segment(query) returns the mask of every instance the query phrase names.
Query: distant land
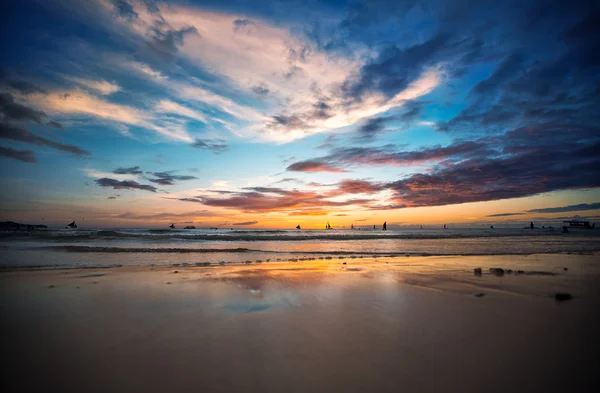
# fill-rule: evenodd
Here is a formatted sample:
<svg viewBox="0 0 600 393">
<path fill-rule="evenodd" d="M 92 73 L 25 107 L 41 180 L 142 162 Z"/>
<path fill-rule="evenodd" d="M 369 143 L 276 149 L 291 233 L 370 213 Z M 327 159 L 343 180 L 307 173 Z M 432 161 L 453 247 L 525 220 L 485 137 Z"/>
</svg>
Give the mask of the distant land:
<svg viewBox="0 0 600 393">
<path fill-rule="evenodd" d="M 48 228 L 48 226 L 46 225 L 35 225 L 18 223 L 10 221 L 3 221 L 5 222 L 0 222 L 0 230 L 15 230 L 24 229 L 26 230 L 32 228 L 39 229 Z"/>
</svg>

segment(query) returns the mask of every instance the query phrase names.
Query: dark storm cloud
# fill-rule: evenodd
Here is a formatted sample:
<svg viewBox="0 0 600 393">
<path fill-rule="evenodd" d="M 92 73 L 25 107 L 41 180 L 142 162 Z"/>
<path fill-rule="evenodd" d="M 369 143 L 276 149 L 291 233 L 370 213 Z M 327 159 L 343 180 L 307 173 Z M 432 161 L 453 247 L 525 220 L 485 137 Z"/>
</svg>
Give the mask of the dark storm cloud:
<svg viewBox="0 0 600 393">
<path fill-rule="evenodd" d="M 13 140 L 47 147 L 81 156 L 84 155 L 90 155 L 91 153 L 76 146 L 68 144 L 64 144 L 57 142 L 51 140 L 33 133 L 22 127 L 2 122 L 0 122 L 0 138 Z"/>
<path fill-rule="evenodd" d="M 143 173 L 139 166 L 135 166 L 133 167 L 120 167 L 114 170 L 113 173 L 116 174 L 126 174 L 139 175 Z"/>
<path fill-rule="evenodd" d="M 587 204 L 587 203 L 582 204 L 565 206 L 548 208 L 544 208 L 527 210 L 527 212 L 534 213 L 557 213 L 578 211 L 595 210 L 600 209 L 600 202 L 596 203 Z"/>
<path fill-rule="evenodd" d="M 209 150 L 216 154 L 219 154 L 227 151 L 228 147 L 224 140 L 216 138 L 212 139 L 196 139 L 194 143 L 190 146 L 197 148 Z"/>
<path fill-rule="evenodd" d="M 36 163 L 37 160 L 34 154 L 31 150 L 19 150 L 7 147 L 0 146 L 0 156 L 9 158 L 17 160 L 28 163 Z"/>
<path fill-rule="evenodd" d="M 15 102 L 13 96 L 7 93 L 0 93 L 0 116 L 5 120 L 28 121 L 32 121 L 42 125 L 42 120 L 46 117 L 45 113 L 30 108 Z"/>
<path fill-rule="evenodd" d="M 244 222 L 232 223 L 232 225 L 237 226 L 242 226 L 253 225 L 258 223 L 259 222 L 255 220 L 253 221 L 248 221 Z"/>
<path fill-rule="evenodd" d="M 158 189 L 150 185 L 144 185 L 139 183 L 135 181 L 126 180 L 124 181 L 120 181 L 115 179 L 107 178 L 103 178 L 95 180 L 96 184 L 102 187 L 111 187 L 114 189 L 125 189 L 136 190 L 136 189 L 145 191 L 156 192 Z"/>
<path fill-rule="evenodd" d="M 156 178 L 148 179 L 148 180 L 154 183 L 162 185 L 174 185 L 176 181 L 183 181 L 197 179 L 196 177 L 188 175 L 175 175 L 170 172 L 148 172 Z"/>
</svg>

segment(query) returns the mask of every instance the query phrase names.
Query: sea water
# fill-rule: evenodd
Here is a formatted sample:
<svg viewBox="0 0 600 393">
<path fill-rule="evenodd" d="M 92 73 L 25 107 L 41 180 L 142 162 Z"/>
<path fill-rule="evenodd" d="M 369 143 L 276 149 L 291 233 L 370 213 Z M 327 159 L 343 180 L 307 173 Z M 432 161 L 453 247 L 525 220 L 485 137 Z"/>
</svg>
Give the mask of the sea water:
<svg viewBox="0 0 600 393">
<path fill-rule="evenodd" d="M 600 251 L 600 230 L 584 230 L 565 233 L 558 229 L 517 229 L 513 228 L 491 229 L 472 228 L 450 229 L 353 230 L 258 230 L 200 229 L 180 230 L 139 228 L 135 229 L 51 229 L 30 231 L 0 231 L 0 267 L 105 267 L 114 266 L 191 265 L 241 263 L 264 263 L 280 261 L 300 262 L 304 260 L 374 257 L 381 256 L 442 255 L 490 255 L 556 253 L 590 253 Z"/>
</svg>

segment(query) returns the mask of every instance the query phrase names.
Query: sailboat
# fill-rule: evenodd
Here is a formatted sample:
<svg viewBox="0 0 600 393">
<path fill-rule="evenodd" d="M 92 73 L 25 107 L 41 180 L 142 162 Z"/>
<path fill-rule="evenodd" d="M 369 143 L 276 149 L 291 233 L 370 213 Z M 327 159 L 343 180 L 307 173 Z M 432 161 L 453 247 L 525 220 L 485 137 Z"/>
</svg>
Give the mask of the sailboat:
<svg viewBox="0 0 600 393">
<path fill-rule="evenodd" d="M 355 229 L 354 225 L 352 222 L 351 227 L 350 229 L 353 230 Z"/>
<path fill-rule="evenodd" d="M 66 228 L 77 228 L 77 226 L 74 220 L 73 222 L 72 222 L 66 226 L 68 227 Z"/>
<path fill-rule="evenodd" d="M 298 226 L 295 228 L 300 230 L 301 229 L 300 225 L 296 225 Z"/>
<path fill-rule="evenodd" d="M 326 227 L 327 230 L 331 230 L 332 228 L 329 222 L 327 222 Z"/>
<path fill-rule="evenodd" d="M 169 227 L 169 228 L 174 229 L 175 229 L 175 225 L 173 224 L 172 223 Z"/>
</svg>

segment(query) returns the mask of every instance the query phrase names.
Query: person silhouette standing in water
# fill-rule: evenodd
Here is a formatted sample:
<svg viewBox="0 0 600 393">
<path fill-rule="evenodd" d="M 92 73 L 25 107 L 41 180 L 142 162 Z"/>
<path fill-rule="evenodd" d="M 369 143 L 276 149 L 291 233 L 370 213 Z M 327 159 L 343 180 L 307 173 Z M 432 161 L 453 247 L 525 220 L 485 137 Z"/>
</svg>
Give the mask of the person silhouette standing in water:
<svg viewBox="0 0 600 393">
<path fill-rule="evenodd" d="M 387 222 L 384 222 L 383 226 L 383 230 L 386 231 L 387 229 Z"/>
</svg>

